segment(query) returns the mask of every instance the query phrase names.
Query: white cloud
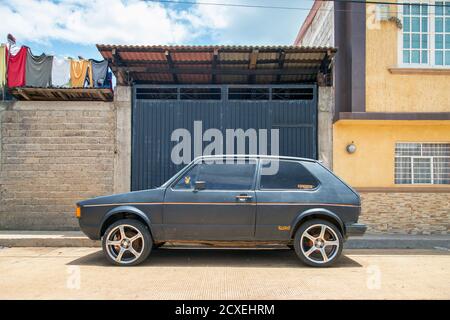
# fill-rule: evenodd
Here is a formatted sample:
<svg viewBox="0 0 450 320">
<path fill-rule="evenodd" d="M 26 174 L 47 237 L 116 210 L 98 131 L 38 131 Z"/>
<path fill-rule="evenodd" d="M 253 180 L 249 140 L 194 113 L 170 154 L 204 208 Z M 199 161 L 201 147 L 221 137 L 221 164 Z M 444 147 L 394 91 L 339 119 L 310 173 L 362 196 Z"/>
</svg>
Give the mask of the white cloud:
<svg viewBox="0 0 450 320">
<path fill-rule="evenodd" d="M 42 1 L 34 0 L 11 0 L 1 3 L 0 10 L 1 21 L 0 28 L 0 34 L 12 33 L 19 39 L 23 41 L 34 41 L 63 40 L 75 43 L 92 44 L 97 43 L 142 44 L 173 43 L 184 40 L 190 37 L 189 28 L 172 11 L 157 3 L 146 3 L 142 1 L 133 1 L 123 2 L 118 0 L 72 1 L 65 1 L 57 3 L 46 0 Z"/>
<path fill-rule="evenodd" d="M 206 21 L 213 26 L 212 31 L 215 40 L 222 44 L 255 44 L 264 45 L 287 44 L 289 45 L 293 43 L 301 25 L 309 10 L 297 10 L 249 8 L 243 8 L 212 6 L 197 6 L 194 11 L 195 15 L 200 16 L 202 21 Z M 282 1 L 260 0 L 256 1 L 246 0 L 232 1 L 229 3 L 235 3 L 253 5 L 309 8 L 313 2 L 305 0 L 295 1 L 286 0 Z M 218 2 L 223 3 L 223 0 L 209 0 L 209 2 Z"/>
<path fill-rule="evenodd" d="M 107 43 L 112 44 L 194 44 L 205 39 L 220 44 L 292 44 L 305 12 L 294 11 L 224 7 L 218 6 L 179 6 L 135 0 L 84 0 L 80 1 L 20 0 L 0 0 L 0 35 L 3 43 L 7 33 L 12 33 L 22 44 L 28 41 L 41 42 L 50 42 L 54 40 L 61 40 L 81 44 Z M 261 0 L 255 4 L 274 4 L 274 2 Z M 234 3 L 256 3 L 251 1 L 234 1 Z"/>
</svg>

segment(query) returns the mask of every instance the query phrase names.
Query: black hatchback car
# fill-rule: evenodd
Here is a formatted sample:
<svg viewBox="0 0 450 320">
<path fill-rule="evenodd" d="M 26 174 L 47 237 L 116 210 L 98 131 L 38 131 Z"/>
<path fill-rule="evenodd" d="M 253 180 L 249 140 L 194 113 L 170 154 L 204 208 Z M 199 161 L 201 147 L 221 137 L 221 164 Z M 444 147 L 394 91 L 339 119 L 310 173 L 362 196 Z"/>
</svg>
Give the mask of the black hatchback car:
<svg viewBox="0 0 450 320">
<path fill-rule="evenodd" d="M 81 230 L 91 239 L 102 239 L 103 251 L 110 262 L 119 265 L 135 265 L 144 261 L 153 249 L 167 242 L 184 242 L 217 245 L 237 245 L 282 244 L 294 249 L 301 261 L 311 266 L 330 266 L 340 257 L 344 239 L 352 235 L 362 235 L 366 229 L 365 225 L 357 223 L 360 212 L 360 197 L 355 191 L 317 161 L 308 159 L 257 155 L 253 156 L 224 155 L 220 156 L 206 156 L 197 158 L 159 188 L 94 198 L 77 203 L 77 214 Z"/>
</svg>

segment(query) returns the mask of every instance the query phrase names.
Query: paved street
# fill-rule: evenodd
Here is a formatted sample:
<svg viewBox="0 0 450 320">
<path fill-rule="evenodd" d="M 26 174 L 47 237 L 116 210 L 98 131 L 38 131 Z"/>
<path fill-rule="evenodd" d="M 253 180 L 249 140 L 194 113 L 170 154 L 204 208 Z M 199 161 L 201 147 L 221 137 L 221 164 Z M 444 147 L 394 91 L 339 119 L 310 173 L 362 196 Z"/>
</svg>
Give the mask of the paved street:
<svg viewBox="0 0 450 320">
<path fill-rule="evenodd" d="M 154 251 L 148 261 L 142 265 L 128 268 L 108 266 L 99 248 L 0 248 L 0 299 L 194 299 L 420 299 L 450 299 L 450 251 L 443 250 L 346 250 L 336 267 L 327 269 L 316 269 L 303 266 L 291 250 L 226 250 L 196 249 L 192 250 L 171 248 Z"/>
</svg>

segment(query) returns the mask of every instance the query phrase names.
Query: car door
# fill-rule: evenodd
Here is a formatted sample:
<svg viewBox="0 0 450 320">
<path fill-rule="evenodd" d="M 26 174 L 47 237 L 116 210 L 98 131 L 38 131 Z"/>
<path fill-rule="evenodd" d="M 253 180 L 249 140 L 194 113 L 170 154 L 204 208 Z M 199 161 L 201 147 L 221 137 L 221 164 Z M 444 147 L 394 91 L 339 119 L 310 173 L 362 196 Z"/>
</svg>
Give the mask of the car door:
<svg viewBox="0 0 450 320">
<path fill-rule="evenodd" d="M 248 159 L 244 161 L 237 159 L 225 160 L 221 159 L 214 161 L 204 161 L 197 163 L 170 186 L 166 189 L 164 204 L 163 220 L 166 240 L 249 240 L 254 239 L 256 211 L 255 193 L 254 189 L 256 177 L 257 161 Z M 205 187 L 201 190 L 195 188 L 196 183 Z"/>
<path fill-rule="evenodd" d="M 319 182 L 316 178 L 307 168 L 308 163 L 302 163 L 296 160 L 280 160 L 276 159 L 269 160 L 265 159 L 260 161 L 260 167 L 258 181 L 256 189 L 257 205 L 257 213 L 255 237 L 258 240 L 288 240 L 290 235 L 290 225 L 300 212 L 317 207 L 317 196 L 320 186 Z"/>
</svg>

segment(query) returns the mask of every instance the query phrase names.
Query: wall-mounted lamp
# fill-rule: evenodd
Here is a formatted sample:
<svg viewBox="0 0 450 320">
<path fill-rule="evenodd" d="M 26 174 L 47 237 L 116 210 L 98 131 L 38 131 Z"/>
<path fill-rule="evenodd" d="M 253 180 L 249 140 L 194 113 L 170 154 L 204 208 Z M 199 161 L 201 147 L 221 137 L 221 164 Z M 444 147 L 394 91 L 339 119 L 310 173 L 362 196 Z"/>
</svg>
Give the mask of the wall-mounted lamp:
<svg viewBox="0 0 450 320">
<path fill-rule="evenodd" d="M 356 152 L 356 146 L 352 140 L 351 144 L 348 144 L 346 147 L 346 151 L 350 154 L 352 154 Z"/>
</svg>

